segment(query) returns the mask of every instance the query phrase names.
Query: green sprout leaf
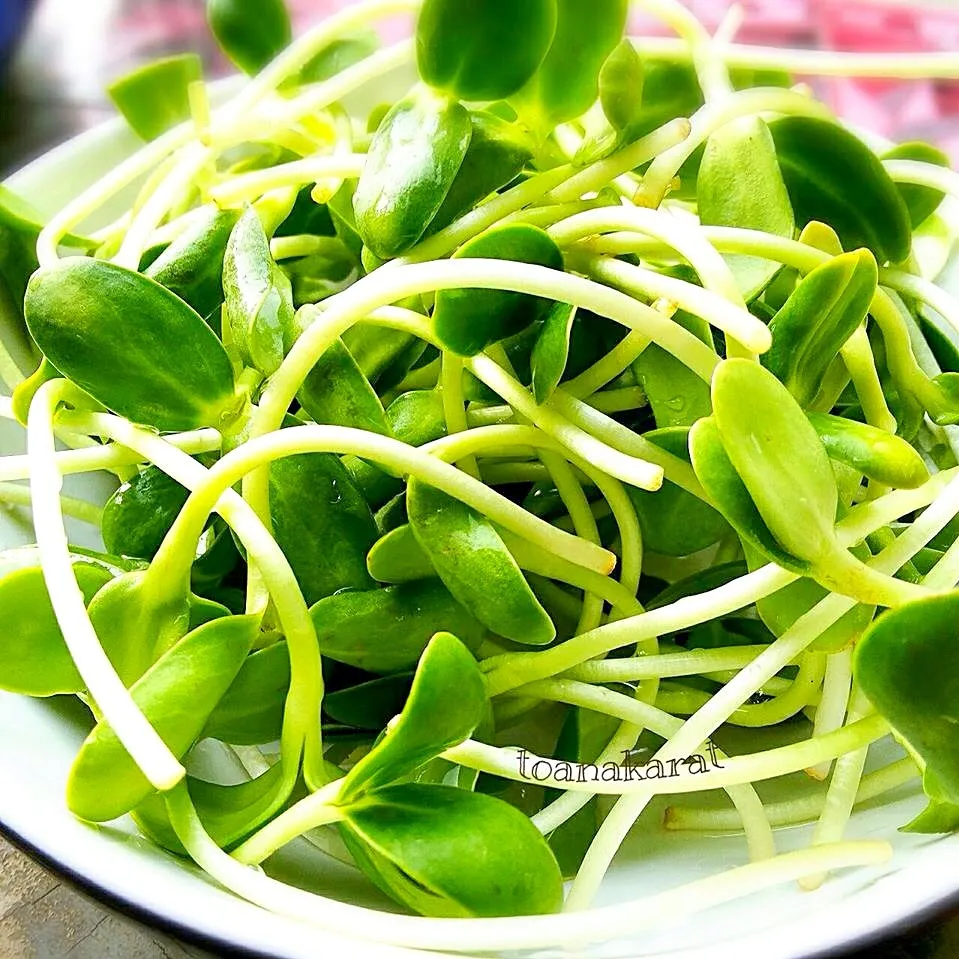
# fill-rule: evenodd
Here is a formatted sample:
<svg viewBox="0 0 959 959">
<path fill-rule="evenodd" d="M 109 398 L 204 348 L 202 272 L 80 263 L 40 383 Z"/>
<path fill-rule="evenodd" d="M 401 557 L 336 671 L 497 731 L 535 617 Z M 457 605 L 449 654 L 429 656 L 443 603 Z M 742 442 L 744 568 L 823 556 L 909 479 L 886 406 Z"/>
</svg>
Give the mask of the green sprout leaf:
<svg viewBox="0 0 959 959">
<path fill-rule="evenodd" d="M 447 750 L 469 738 L 485 716 L 488 703 L 484 680 L 474 657 L 455 635 L 440 631 L 432 637 L 420 657 L 408 699 L 397 720 L 373 749 L 356 764 L 347 776 L 339 793 L 339 803 L 350 806 L 364 794 L 399 781 Z"/>
<path fill-rule="evenodd" d="M 440 581 L 434 578 L 369 591 L 337 593 L 322 600 L 310 608 L 321 653 L 329 658 L 378 674 L 389 674 L 413 668 L 435 632 L 452 632 L 473 648 L 483 637 L 483 627 L 450 593 Z"/>
<path fill-rule="evenodd" d="M 907 208 L 912 226 L 916 228 L 923 224 L 940 206 L 945 196 L 942 192 L 926 187 L 910 184 L 897 184 L 897 188 Z M 952 166 L 948 155 L 930 144 L 919 141 L 912 141 L 897 145 L 882 155 L 882 160 L 913 160 L 928 163 L 948 169 Z"/>
<path fill-rule="evenodd" d="M 284 0 L 260 0 L 253 6 L 246 0 L 207 0 L 207 18 L 214 36 L 228 58 L 239 68 L 249 74 L 257 73 L 272 60 L 292 41 L 292 29 L 290 19 Z"/>
<path fill-rule="evenodd" d="M 498 532 L 490 522 L 465 504 L 415 478 L 410 478 L 407 494 L 407 509 L 413 533 L 452 595 L 481 622 L 498 635 L 529 645 L 544 645 L 555 639 L 555 629 L 548 615 L 536 598 Z"/>
<path fill-rule="evenodd" d="M 878 271 L 874 257 L 867 249 L 837 256 L 811 271 L 800 283 L 770 323 L 774 345 L 761 359 L 763 365 L 779 378 L 801 406 L 809 405 L 819 390 L 827 370 L 846 341 L 865 319 L 878 285 Z"/>
<path fill-rule="evenodd" d="M 692 428 L 689 435 L 689 446 L 693 467 L 705 490 L 720 513 L 736 531 L 744 543 L 784 568 L 801 575 L 808 575 L 811 564 L 795 557 L 783 547 L 769 529 L 728 455 L 714 417 L 707 417 L 698 421 Z"/>
<path fill-rule="evenodd" d="M 479 202 L 510 182 L 521 173 L 532 158 L 533 148 L 529 135 L 517 124 L 508 122 L 488 112 L 472 112 L 470 116 L 472 128 L 470 143 L 462 164 L 442 205 L 428 228 L 429 234 L 439 231 L 470 210 Z"/>
<path fill-rule="evenodd" d="M 924 787 L 927 794 L 936 801 L 959 804 L 959 750 L 955 730 L 959 717 L 959 671 L 956 667 L 955 626 L 959 612 L 959 594 L 952 592 L 911 602 L 885 613 L 874 622 L 856 646 L 854 665 L 856 679 L 871 702 L 925 764 Z"/>
<path fill-rule="evenodd" d="M 380 398 L 359 366 L 353 355 L 342 340 L 336 340 L 321 356 L 304 381 L 297 397 L 304 411 L 316 423 L 353 427 L 390 436 L 390 426 Z"/>
<path fill-rule="evenodd" d="M 390 719 L 399 714 L 408 700 L 414 673 L 400 673 L 378 678 L 326 694 L 323 703 L 324 711 L 331 719 L 350 727 L 377 732 L 385 728 Z"/>
<path fill-rule="evenodd" d="M 368 795 L 346 808 L 342 832 L 359 865 L 389 894 L 420 914 L 441 917 L 485 917 L 535 915 L 556 912 L 562 901 L 562 875 L 548 844 L 526 815 L 500 799 L 454 787 L 408 783 L 389 787 Z"/>
<path fill-rule="evenodd" d="M 274 536 L 288 560 L 309 606 L 342 589 L 363 590 L 375 586 L 366 569 L 366 555 L 378 535 L 371 511 L 346 469 L 335 455 L 311 453 L 282 458 L 270 464 L 270 510 Z"/>
<path fill-rule="evenodd" d="M 558 17 L 555 36 L 543 63 L 529 81 L 512 100 L 521 115 L 528 117 L 535 129 L 549 130 L 559 124 L 579 117 L 593 105 L 599 93 L 599 75 L 603 64 L 622 39 L 628 11 L 628 0 L 607 0 L 600 4 L 585 0 L 557 0 Z"/>
<path fill-rule="evenodd" d="M 215 210 L 200 218 L 173 241 L 145 271 L 146 275 L 155 280 L 185 301 L 201 316 L 210 318 L 223 302 L 223 267 L 228 242 L 240 216 L 240 210 Z"/>
<path fill-rule="evenodd" d="M 202 81 L 202 62 L 197 54 L 182 54 L 151 62 L 116 80 L 107 89 L 109 96 L 135 132 L 146 141 L 153 140 L 171 128 L 189 119 L 191 114 L 189 91 L 191 83 Z"/>
<path fill-rule="evenodd" d="M 35 565 L 7 572 L 0 580 L 0 603 L 4 616 L 4 639 L 0 647 L 0 688 L 9 691 L 39 697 L 82 692 L 84 685 L 71 657 L 56 618 L 41 569 Z M 75 561 L 74 572 L 86 602 L 90 602 L 101 588 L 113 577 L 103 566 Z"/>
<path fill-rule="evenodd" d="M 623 137 L 639 119 L 642 112 L 643 90 L 645 75 L 644 63 L 633 45 L 628 39 L 622 39 L 603 64 L 599 76 L 599 95 L 604 114 L 614 130 Z"/>
<path fill-rule="evenodd" d="M 554 303 L 547 314 L 532 351 L 531 358 L 532 383 L 534 396 L 538 405 L 547 402 L 563 377 L 568 361 L 572 328 L 577 310 L 569 304 Z"/>
<path fill-rule="evenodd" d="M 203 730 L 202 737 L 209 737 L 234 745 L 259 745 L 274 742 L 280 738 L 286 698 L 289 690 L 291 676 L 289 652 L 286 643 L 282 641 L 249 655 L 231 685 L 213 710 Z"/>
<path fill-rule="evenodd" d="M 449 95 L 470 101 L 490 101 L 504 99 L 515 93 L 531 79 L 547 55 L 557 28 L 557 0 L 525 0 L 521 5 L 508 0 L 477 0 L 466 11 L 458 0 L 426 0 L 419 15 L 416 33 L 417 61 L 420 75 L 425 82 Z"/>
<path fill-rule="evenodd" d="M 104 506 L 101 521 L 101 536 L 108 552 L 120 556 L 137 557 L 148 560 L 153 558 L 189 496 L 188 490 L 155 466 L 147 466 L 129 481 L 121 485 Z"/>
<path fill-rule="evenodd" d="M 254 616 L 221 618 L 194 630 L 160 659 L 131 689 L 133 699 L 173 753 L 181 759 L 198 738 L 214 708 L 235 679 L 259 631 L 259 618 Z M 99 723 L 86 739 L 72 766 L 67 786 L 67 800 L 72 813 L 93 823 L 110 821 L 132 810 L 154 790 L 111 727 L 104 721 Z"/>
<path fill-rule="evenodd" d="M 709 385 L 673 355 L 655 344 L 650 344 L 633 364 L 633 369 L 649 401 L 657 426 L 662 429 L 673 427 L 690 427 L 700 418 L 712 414 L 712 404 Z M 675 322 L 705 342 L 711 349 L 714 345 L 711 331 L 708 322 L 683 311 L 679 311 L 672 317 Z"/>
<path fill-rule="evenodd" d="M 880 429 L 839 416 L 810 412 L 807 416 L 821 439 L 830 458 L 846 464 L 879 483 L 898 488 L 917 488 L 929 480 L 929 471 L 921 456 L 914 447 L 900 437 Z"/>
<path fill-rule="evenodd" d="M 371 576 L 379 582 L 398 584 L 436 576 L 436 569 L 429 556 L 420 545 L 408 523 L 390 531 L 374 544 L 367 558 L 367 567 Z"/>
<path fill-rule="evenodd" d="M 470 114 L 461 104 L 424 91 L 400 100 L 389 112 L 373 137 L 366 164 L 353 198 L 356 227 L 366 246 L 379 258 L 385 260 L 403 254 L 421 238 L 441 208 L 466 157 L 472 134 Z"/>
<path fill-rule="evenodd" d="M 230 332 L 230 339 L 244 362 L 268 376 L 276 372 L 295 337 L 295 316 L 290 281 L 273 259 L 268 238 L 258 214 L 251 206 L 246 210 L 233 229 L 226 249 L 222 275 L 226 306 L 225 318 Z"/>
<path fill-rule="evenodd" d="M 730 226 L 758 230 L 777 236 L 792 238 L 794 227 L 792 206 L 777 161 L 776 148 L 766 123 L 758 117 L 740 119 L 719 128 L 707 141 L 697 180 L 698 208 L 703 225 Z M 779 265 L 762 258 L 732 255 L 726 257 L 742 294 L 749 301 L 762 291 L 779 270 Z"/>
<path fill-rule="evenodd" d="M 659 491 L 650 493 L 628 486 L 627 491 L 635 507 L 642 531 L 644 549 L 676 557 L 690 555 L 716 543 L 729 531 L 729 526 L 721 514 L 712 506 L 667 480 Z M 689 459 L 688 445 L 689 429 L 684 427 L 655 430 L 644 434 L 644 438 L 664 450 L 685 460 Z"/>
<path fill-rule="evenodd" d="M 55 367 L 106 407 L 136 422 L 171 431 L 187 430 L 205 426 L 224 427 L 237 413 L 232 364 L 215 334 L 192 308 L 154 280 L 114 264 L 83 257 L 69 257 L 36 273 L 30 282 L 25 304 L 27 322 L 33 339 Z"/>
<path fill-rule="evenodd" d="M 795 116 L 778 119 L 770 125 L 782 172 L 799 226 L 816 219 L 830 224 L 839 235 L 845 250 L 868 247 L 880 262 L 899 262 L 908 256 L 911 243 L 911 225 L 906 204 L 877 157 L 854 135 L 835 123 L 821 119 Z"/>
</svg>

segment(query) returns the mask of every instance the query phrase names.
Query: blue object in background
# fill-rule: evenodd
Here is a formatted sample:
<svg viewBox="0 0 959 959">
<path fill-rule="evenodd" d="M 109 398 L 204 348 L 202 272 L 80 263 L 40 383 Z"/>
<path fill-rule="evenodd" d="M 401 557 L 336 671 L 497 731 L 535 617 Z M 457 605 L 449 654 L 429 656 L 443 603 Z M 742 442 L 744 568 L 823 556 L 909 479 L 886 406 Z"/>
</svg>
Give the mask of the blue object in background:
<svg viewBox="0 0 959 959">
<path fill-rule="evenodd" d="M 0 0 L 0 59 L 5 59 L 19 38 L 25 26 L 31 9 L 34 5 L 34 0 Z"/>
</svg>

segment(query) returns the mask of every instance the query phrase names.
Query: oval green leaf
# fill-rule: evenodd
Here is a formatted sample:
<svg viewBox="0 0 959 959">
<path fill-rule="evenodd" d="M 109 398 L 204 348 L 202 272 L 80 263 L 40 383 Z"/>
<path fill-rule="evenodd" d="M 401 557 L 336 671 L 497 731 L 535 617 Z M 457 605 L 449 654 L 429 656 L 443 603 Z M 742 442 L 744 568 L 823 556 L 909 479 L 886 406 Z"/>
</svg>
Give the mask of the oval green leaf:
<svg viewBox="0 0 959 959">
<path fill-rule="evenodd" d="M 856 680 L 871 702 L 926 764 L 924 785 L 927 795 L 936 800 L 959 804 L 959 744 L 955 732 L 959 717 L 959 667 L 956 657 L 955 627 L 959 614 L 959 593 L 952 592 L 908 603 L 884 614 L 875 621 L 856 646 L 854 665 Z"/>
<path fill-rule="evenodd" d="M 906 204 L 876 155 L 856 136 L 837 123 L 812 117 L 790 116 L 773 121 L 770 126 L 782 172 L 799 226 L 817 219 L 829 224 L 840 235 L 844 249 L 869 248 L 880 262 L 899 262 L 908 256 L 911 244 L 911 225 Z"/>
<path fill-rule="evenodd" d="M 234 64 L 248 74 L 255 74 L 288 46 L 292 39 L 292 29 L 289 15 L 284 0 L 259 0 L 254 6 L 246 0 L 207 0 L 207 14 L 209 25 L 220 47 Z"/>
<path fill-rule="evenodd" d="M 836 480 L 821 440 L 787 389 L 773 374 L 756 363 L 742 359 L 725 360 L 715 371 L 712 384 L 714 419 L 727 454 L 769 531 L 790 554 L 811 563 L 835 552 L 835 522 L 838 503 Z"/>
<path fill-rule="evenodd" d="M 182 54 L 149 62 L 108 85 L 107 92 L 114 104 L 136 133 L 146 141 L 153 140 L 171 128 L 189 119 L 191 114 L 189 90 L 191 84 L 202 80 L 202 60 L 195 54 Z"/>
<path fill-rule="evenodd" d="M 758 230 L 777 236 L 792 238 L 795 224 L 790 199 L 781 175 L 774 142 L 766 123 L 758 117 L 745 117 L 724 125 L 711 135 L 707 142 L 697 178 L 698 212 L 703 225 L 737 227 Z M 779 265 L 763 258 L 729 254 L 726 258 L 745 300 L 750 301 L 760 293 L 780 269 Z"/>
<path fill-rule="evenodd" d="M 165 743 L 178 758 L 182 758 L 198 738 L 212 711 L 236 677 L 259 630 L 259 618 L 254 616 L 220 618 L 195 630 L 162 657 L 131 689 L 132 697 Z M 86 739 L 71 768 L 67 786 L 67 801 L 72 812 L 83 819 L 94 822 L 110 821 L 132 810 L 154 790 L 107 722 L 100 722 Z"/>
<path fill-rule="evenodd" d="M 509 0 L 481 0 L 470 5 L 467 16 L 459 0 L 426 0 L 420 12 L 416 32 L 417 62 L 421 78 L 432 86 L 464 100 L 485 101 L 504 99 L 517 92 L 534 75 L 549 51 L 557 26 L 557 0 L 525 0 L 521 5 Z"/>
<path fill-rule="evenodd" d="M 271 743 L 280 738 L 286 699 L 290 684 L 290 659 L 286 643 L 282 641 L 251 654 L 244 662 L 232 684 L 211 713 L 202 733 L 202 738 L 209 737 L 234 745 L 261 745 Z"/>
<path fill-rule="evenodd" d="M 39 567 L 29 566 L 8 573 L 0 579 L 0 607 L 3 611 L 3 641 L 0 645 L 0 688 L 12 692 L 38 697 L 82 692 L 84 684 L 72 660 L 55 615 L 42 571 Z M 88 604 L 112 577 L 102 566 L 80 562 L 75 562 L 73 569 L 85 600 Z"/>
<path fill-rule="evenodd" d="M 422 91 L 398 102 L 385 117 L 372 140 L 364 169 L 353 198 L 356 227 L 367 247 L 378 257 L 385 260 L 401 255 L 421 238 L 442 206 L 464 161 L 472 134 L 470 115 L 461 104 Z"/>
<path fill-rule="evenodd" d="M 274 536 L 288 560 L 309 606 L 342 589 L 364 590 L 375 585 L 366 570 L 366 556 L 378 535 L 370 508 L 340 460 L 333 454 L 309 453 L 279 459 L 270 465 L 270 509 Z"/>
<path fill-rule="evenodd" d="M 672 556 L 687 556 L 718 542 L 730 529 L 722 515 L 710 505 L 667 480 L 659 491 L 651 494 L 631 486 L 625 487 L 636 510 L 642 532 L 644 549 Z M 688 442 L 689 429 L 680 427 L 657 430 L 644 434 L 645 440 L 689 462 Z"/>
<path fill-rule="evenodd" d="M 343 830 L 360 863 L 392 897 L 423 915 L 443 917 L 483 917 L 536 915 L 556 912 L 562 903 L 562 875 L 548 844 L 527 816 L 501 799 L 448 786 L 407 783 L 376 791 L 346 809 Z"/>
<path fill-rule="evenodd" d="M 475 658 L 456 636 L 446 632 L 438 632 L 428 643 L 418 663 L 409 696 L 398 718 L 385 735 L 349 772 L 339 793 L 338 803 L 350 804 L 363 794 L 401 780 L 446 750 L 468 738 L 484 718 L 488 704 L 485 683 Z"/>
<path fill-rule="evenodd" d="M 810 412 L 807 416 L 821 439 L 830 458 L 846 464 L 879 483 L 898 488 L 910 489 L 919 487 L 929 479 L 929 471 L 923 459 L 914 447 L 900 437 L 869 425 L 834 415 Z"/>
<path fill-rule="evenodd" d="M 599 73 L 607 58 L 623 38 L 629 5 L 628 0 L 605 0 L 600 4 L 587 0 L 557 0 L 558 15 L 555 35 L 545 59 L 534 75 L 512 101 L 535 129 L 552 130 L 556 125 L 579 117 L 591 107 L 599 95 Z"/>
<path fill-rule="evenodd" d="M 439 576 L 456 599 L 480 621 L 496 634 L 526 645 L 544 645 L 552 642 L 556 634 L 553 623 L 533 593 L 495 527 L 484 517 L 458 500 L 412 477 L 407 488 L 407 510 L 413 534 L 435 567 Z"/>
<path fill-rule="evenodd" d="M 238 210 L 211 210 L 208 214 L 200 218 L 175 239 L 145 271 L 146 275 L 155 280 L 185 301 L 201 316 L 208 317 L 223 304 L 223 275 L 224 259 L 228 242 L 240 215 Z"/>
<path fill-rule="evenodd" d="M 73 256 L 41 270 L 30 281 L 25 304 L 27 322 L 33 338 L 51 364 L 106 407 L 130 419 L 163 430 L 176 431 L 208 426 L 223 428 L 236 413 L 232 363 L 215 334 L 192 308 L 156 281 L 108 262 Z"/>
<path fill-rule="evenodd" d="M 480 623 L 458 603 L 438 579 L 418 581 L 377 590 L 338 593 L 322 600 L 311 608 L 311 615 L 317 631 L 319 649 L 324 656 L 378 674 L 395 673 L 413 668 L 435 632 L 452 632 L 471 647 L 477 646 L 485 632 Z"/>
<path fill-rule="evenodd" d="M 843 345 L 865 319 L 878 286 L 878 269 L 873 256 L 866 248 L 834 257 L 812 271 L 798 283 L 791 295 L 769 324 L 774 344 L 760 360 L 787 388 L 801 406 L 808 406 L 817 394 L 829 367 Z"/>
</svg>

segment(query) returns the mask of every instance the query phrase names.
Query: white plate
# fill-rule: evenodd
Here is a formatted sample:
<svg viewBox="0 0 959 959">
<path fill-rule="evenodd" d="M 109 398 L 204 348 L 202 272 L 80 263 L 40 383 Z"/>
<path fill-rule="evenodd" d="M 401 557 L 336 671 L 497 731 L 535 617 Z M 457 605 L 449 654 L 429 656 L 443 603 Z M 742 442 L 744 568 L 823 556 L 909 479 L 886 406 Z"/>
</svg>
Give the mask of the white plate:
<svg viewBox="0 0 959 959">
<path fill-rule="evenodd" d="M 266 913 L 226 893 L 200 873 L 139 838 L 128 821 L 97 828 L 78 823 L 67 811 L 62 798 L 67 771 L 84 733 L 83 710 L 68 702 L 41 702 L 0 693 L 0 828 L 40 859 L 105 901 L 190 939 L 229 951 L 289 959 L 340 955 L 413 956 L 408 950 L 376 947 Z M 916 787 L 856 810 L 849 832 L 851 838 L 880 838 L 892 841 L 896 854 L 888 865 L 836 874 L 815 894 L 788 886 L 699 915 L 691 920 L 575 953 L 581 957 L 639 957 L 668 955 L 677 959 L 761 955 L 768 959 L 794 959 L 823 955 L 845 947 L 862 946 L 934 913 L 959 895 L 959 837 L 906 836 L 896 832 L 923 804 Z M 647 812 L 618 857 L 601 893 L 601 903 L 610 904 L 651 894 L 746 862 L 743 837 L 701 837 L 663 832 L 654 807 Z M 131 152 L 137 143 L 116 121 L 69 142 L 15 175 L 8 183 L 48 215 Z M 374 902 L 375 896 L 357 872 L 331 861 L 321 881 L 327 892 L 347 901 Z M 0 547 L 31 542 L 29 518 L 15 511 L 0 511 Z M 110 486 L 101 476 L 71 479 L 68 490 L 92 499 L 105 497 Z M 23 434 L 9 423 L 0 422 L 0 453 L 21 452 Z M 808 827 L 777 832 L 782 852 L 808 843 Z"/>
</svg>

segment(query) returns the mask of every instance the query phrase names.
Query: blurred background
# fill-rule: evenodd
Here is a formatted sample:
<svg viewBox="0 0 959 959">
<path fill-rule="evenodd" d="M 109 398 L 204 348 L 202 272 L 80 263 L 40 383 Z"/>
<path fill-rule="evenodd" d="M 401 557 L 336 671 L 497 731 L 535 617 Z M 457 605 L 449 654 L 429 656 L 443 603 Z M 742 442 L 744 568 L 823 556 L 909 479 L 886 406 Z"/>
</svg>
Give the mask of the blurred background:
<svg viewBox="0 0 959 959">
<path fill-rule="evenodd" d="M 171 51 L 196 50 L 205 56 L 211 77 L 227 72 L 227 65 L 218 57 L 205 25 L 204 0 L 0 0 L 0 63 L 5 77 L 0 85 L 0 176 L 50 147 L 111 114 L 103 93 L 104 85 L 142 61 Z M 959 1 L 947 0 L 742 0 L 744 21 L 736 40 L 748 43 L 865 51 L 959 51 Z M 815 83 L 818 92 L 844 117 L 893 139 L 927 139 L 943 146 L 959 161 L 959 84 L 928 81 L 829 80 Z M 332 11 L 349 5 L 352 0 L 288 0 L 300 28 Z M 688 0 L 689 7 L 711 28 L 715 28 L 728 12 L 733 0 Z M 635 31 L 657 33 L 657 22 L 636 16 Z"/>
<path fill-rule="evenodd" d="M 205 24 L 205 0 L 0 0 L 0 178 L 61 142 L 113 115 L 103 91 L 107 83 L 143 62 L 169 52 L 192 50 L 204 55 L 211 78 L 229 72 L 229 66 L 218 56 Z M 0 955 L 5 959 L 186 959 L 200 954 L 110 914 L 52 878 L 0 839 Z M 744 18 L 736 42 L 851 51 L 952 52 L 959 58 L 959 0 L 740 0 Z M 933 81 L 811 80 L 817 91 L 843 117 L 894 140 L 925 139 L 944 147 L 959 165 L 959 84 Z M 939 917 L 919 930 L 850 959 L 957 959 L 959 955 L 959 918 Z M 288 0 L 299 29 L 353 0 Z M 732 0 L 687 0 L 688 6 L 712 30 L 728 15 Z M 655 21 L 636 17 L 635 32 L 661 33 Z"/>
</svg>

